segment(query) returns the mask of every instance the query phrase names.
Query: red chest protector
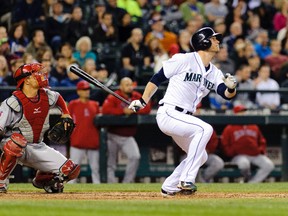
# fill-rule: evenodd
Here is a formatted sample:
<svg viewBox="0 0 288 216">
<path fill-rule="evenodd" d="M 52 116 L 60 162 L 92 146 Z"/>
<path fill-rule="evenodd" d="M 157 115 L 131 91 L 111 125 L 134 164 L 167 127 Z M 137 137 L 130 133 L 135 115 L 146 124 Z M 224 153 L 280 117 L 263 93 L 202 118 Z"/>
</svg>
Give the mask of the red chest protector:
<svg viewBox="0 0 288 216">
<path fill-rule="evenodd" d="M 28 98 L 27 98 L 23 92 L 18 90 L 18 91 L 13 92 L 13 95 L 16 96 L 21 103 L 22 104 L 23 114 L 29 123 L 32 129 L 33 133 L 33 142 L 35 143 L 39 142 L 39 139 L 43 126 L 44 123 L 49 111 L 49 100 L 47 95 L 43 89 L 39 89 L 39 99 L 37 102 L 33 102 Z"/>
</svg>

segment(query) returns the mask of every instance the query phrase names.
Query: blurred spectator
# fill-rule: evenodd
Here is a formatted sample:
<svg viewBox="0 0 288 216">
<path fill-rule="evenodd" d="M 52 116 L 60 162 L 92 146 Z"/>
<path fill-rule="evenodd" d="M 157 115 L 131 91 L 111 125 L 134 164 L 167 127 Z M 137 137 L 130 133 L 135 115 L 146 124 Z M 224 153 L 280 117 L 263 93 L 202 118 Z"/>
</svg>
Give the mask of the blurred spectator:
<svg viewBox="0 0 288 216">
<path fill-rule="evenodd" d="M 42 1 L 36 0 L 22 0 L 20 1 L 15 1 L 14 10 L 13 8 L 12 15 L 12 23 L 16 23 L 21 22 L 26 24 L 29 32 L 33 31 L 36 28 L 44 28 L 45 24 L 45 16 L 44 9 L 42 5 Z"/>
<path fill-rule="evenodd" d="M 22 57 L 26 50 L 26 48 L 29 42 L 27 35 L 26 29 L 26 25 L 24 25 L 21 23 L 14 23 L 9 33 L 9 37 L 10 52 L 18 57 Z"/>
<path fill-rule="evenodd" d="M 172 44 L 176 44 L 177 42 L 177 36 L 175 33 L 165 30 L 164 25 L 164 23 L 160 14 L 161 13 L 155 12 L 152 16 L 150 21 L 151 31 L 146 34 L 145 39 L 145 44 L 147 45 L 150 39 L 155 37 L 159 39 L 164 49 L 168 52 Z"/>
<path fill-rule="evenodd" d="M 278 1 L 278 7 L 279 7 L 277 12 L 276 13 L 273 18 L 273 22 L 274 30 L 277 32 L 283 28 L 286 27 L 287 22 L 288 10 L 288 2 L 285 0 L 283 1 Z"/>
<path fill-rule="evenodd" d="M 96 61 L 95 60 L 91 58 L 87 58 L 85 61 L 85 62 L 82 68 L 84 71 L 93 77 L 97 79 L 96 63 Z"/>
<path fill-rule="evenodd" d="M 210 1 L 204 4 L 206 17 L 207 17 L 208 24 L 210 24 L 210 26 L 213 26 L 215 21 L 220 18 L 220 19 L 224 19 L 227 15 L 228 13 L 228 9 L 226 5 L 219 0 L 210 0 Z"/>
<path fill-rule="evenodd" d="M 231 25 L 234 23 L 239 23 L 242 27 L 242 34 L 245 34 L 246 30 L 246 23 L 248 16 L 248 9 L 246 1 L 242 1 L 233 1 L 234 4 L 230 5 L 228 5 L 228 11 L 229 11 L 225 18 L 225 23 L 230 32 L 229 32 L 231 35 Z"/>
<path fill-rule="evenodd" d="M 77 84 L 81 81 L 81 78 L 80 78 L 75 74 L 70 71 L 71 70 L 66 70 L 67 72 L 67 78 L 63 79 L 59 82 L 59 85 L 62 87 L 74 87 L 76 89 Z M 78 96 L 76 92 L 63 92 L 62 95 L 65 100 L 65 101 L 70 102 L 72 100 L 76 99 Z M 66 68 L 70 68 L 71 65 L 75 65 L 73 63 Z M 79 67 L 76 63 L 75 66 Z"/>
<path fill-rule="evenodd" d="M 54 61 L 54 57 L 51 49 L 46 47 L 41 47 L 43 48 L 38 49 L 36 55 L 36 61 L 41 62 L 44 60 L 48 60 L 53 62 L 51 63 L 55 63 L 52 61 Z"/>
<path fill-rule="evenodd" d="M 225 19 L 219 18 L 215 20 L 214 23 L 214 28 L 213 28 L 215 32 L 222 34 L 224 38 L 227 34 L 227 27 L 224 20 Z"/>
<path fill-rule="evenodd" d="M 5 80 L 5 79 L 9 72 L 9 67 L 6 59 L 5 56 L 1 55 L 0 56 L 0 86 L 7 86 L 8 84 Z M 3 99 L 7 98 L 5 97 L 1 98 Z M 0 101 L 2 101 L 1 99 Z"/>
<path fill-rule="evenodd" d="M 125 13 L 121 18 L 120 23 L 118 27 L 119 38 L 119 42 L 124 44 L 125 43 L 126 43 L 129 38 L 130 38 L 132 30 L 135 28 L 135 24 L 132 23 L 131 16 L 129 13 Z"/>
<path fill-rule="evenodd" d="M 76 5 L 79 5 L 79 1 L 77 0 L 60 0 L 62 1 L 63 9 L 63 13 L 72 14 L 74 8 L 79 6 Z"/>
<path fill-rule="evenodd" d="M 242 66 L 240 65 L 247 64 L 247 59 L 245 50 L 246 44 L 245 37 L 243 36 L 239 36 L 235 38 L 235 41 L 233 46 L 233 50 L 229 52 L 229 54 L 230 58 L 234 61 L 235 65 L 235 69 L 237 69 Z"/>
<path fill-rule="evenodd" d="M 105 12 L 102 16 L 102 20 L 99 25 L 94 28 L 96 29 L 93 29 L 92 41 L 93 45 L 96 45 L 98 43 L 113 42 L 118 41 L 118 30 L 117 26 L 113 23 L 113 14 L 108 12 Z"/>
<path fill-rule="evenodd" d="M 124 14 L 128 12 L 124 9 L 117 6 L 117 0 L 107 0 L 107 4 L 106 9 L 107 12 L 112 13 L 113 21 L 117 26 L 120 25 L 121 17 L 123 17 Z"/>
<path fill-rule="evenodd" d="M 198 14 L 202 15 L 206 21 L 205 9 L 204 5 L 201 1 L 193 0 L 186 0 L 186 1 L 182 3 L 179 7 L 179 9 L 181 12 L 183 16 L 184 21 L 187 22 L 187 21 L 195 18 L 196 14 Z"/>
<path fill-rule="evenodd" d="M 56 2 L 52 4 L 52 15 L 46 18 L 45 27 L 46 36 L 48 43 L 51 47 L 53 51 L 54 55 L 59 49 L 60 45 L 64 42 L 67 35 L 67 29 L 68 23 L 71 17 L 71 14 L 65 13 L 63 11 L 63 5 L 60 1 L 56 1 Z"/>
<path fill-rule="evenodd" d="M 107 144 L 108 156 L 107 167 L 108 183 L 116 183 L 115 173 L 117 164 L 118 153 L 120 149 L 127 157 L 128 161 L 126 167 L 125 174 L 122 183 L 129 183 L 134 182 L 139 163 L 140 157 L 140 152 L 136 141 L 134 137 L 132 137 L 136 134 L 137 126 L 132 126 L 112 126 L 108 128 L 107 139 Z M 123 102 L 117 98 L 111 95 L 109 95 L 105 101 L 102 108 L 102 113 L 109 115 L 128 115 L 149 114 L 151 108 L 150 104 L 136 113 L 129 109 L 128 110 L 128 105 Z M 119 90 L 117 90 L 114 92 L 123 97 L 128 101 L 132 101 L 136 99 L 140 99 L 142 95 L 140 93 L 133 90 L 133 83 L 131 79 L 127 77 L 120 80 Z"/>
<path fill-rule="evenodd" d="M 12 16 L 12 14 L 13 8 L 12 10 L 13 4 L 13 2 L 11 1 L 3 1 L 1 2 L 0 13 L 0 25 L 2 25 L 6 26 L 9 31 L 11 27 Z"/>
<path fill-rule="evenodd" d="M 270 42 L 269 39 L 268 31 L 267 30 L 263 30 L 259 32 L 254 44 L 254 47 L 257 54 L 261 59 L 265 59 L 267 56 L 272 54 L 271 47 L 270 49 L 269 42 Z"/>
<path fill-rule="evenodd" d="M 69 102 L 68 108 L 76 126 L 71 136 L 70 143 L 70 157 L 74 162 L 78 164 L 82 164 L 84 158 L 87 157 L 88 161 L 91 171 L 92 183 L 96 184 L 100 183 L 99 166 L 99 143 L 100 145 L 99 136 L 99 132 L 98 128 L 94 124 L 94 119 L 96 115 L 100 113 L 100 110 L 98 102 L 89 99 L 90 95 L 90 86 L 88 82 L 84 81 L 80 81 L 77 85 L 77 90 L 78 98 Z M 77 179 L 71 181 L 71 183 L 76 183 Z"/>
<path fill-rule="evenodd" d="M 24 62 L 23 58 L 17 58 L 19 59 L 15 58 L 17 59 L 12 59 L 10 62 L 10 66 L 11 68 L 8 74 L 4 79 L 4 81 L 8 83 L 9 86 L 16 86 L 17 83 L 16 82 L 14 78 L 13 79 L 13 74 L 20 66 L 24 64 Z"/>
<path fill-rule="evenodd" d="M 171 31 L 175 33 L 179 32 L 179 30 L 183 28 L 185 24 L 185 21 L 183 20 L 183 16 L 177 5 L 175 4 L 173 0 L 163 0 L 161 4 L 157 7 L 156 8 L 157 11 L 159 11 L 165 23 L 165 26 Z"/>
<path fill-rule="evenodd" d="M 281 77 L 280 70 L 284 63 L 286 63 L 288 60 L 288 56 L 286 55 L 282 55 L 281 52 L 281 41 L 280 41 L 276 39 L 272 39 L 270 43 L 270 47 L 272 52 L 271 55 L 267 55 L 264 60 L 270 66 L 271 70 L 271 78 L 275 79 L 279 84 L 282 82 Z"/>
<path fill-rule="evenodd" d="M 143 44 L 143 33 L 141 29 L 140 28 L 136 28 L 131 31 L 131 36 L 128 43 L 121 48 L 121 55 L 122 67 L 120 71 L 119 72 L 119 78 L 121 79 L 124 77 L 129 77 L 134 81 L 136 81 L 141 78 L 141 72 L 146 69 L 149 69 L 151 63 L 150 58 L 151 60 L 151 55 L 147 46 Z"/>
<path fill-rule="evenodd" d="M 243 35 L 243 31 L 242 24 L 239 22 L 233 22 L 230 27 L 229 30 L 230 33 L 226 36 L 223 38 L 223 42 L 222 43 L 227 45 L 228 51 L 228 53 L 232 53 L 230 52 L 234 51 L 234 44 L 237 38 L 241 37 Z"/>
<path fill-rule="evenodd" d="M 148 4 L 148 0 L 117 0 L 117 6 L 124 9 L 131 15 L 132 21 L 133 23 L 141 25 L 142 23 L 145 19 L 142 19 L 146 12 L 149 18 L 150 14 L 150 9 Z M 146 9 L 144 14 L 142 10 L 142 9 Z"/>
<path fill-rule="evenodd" d="M 10 45 L 9 45 L 7 29 L 5 26 L 0 26 L 0 55 L 4 55 L 8 62 L 8 64 L 10 60 L 13 59 L 13 58 L 10 53 Z"/>
<path fill-rule="evenodd" d="M 236 72 L 235 77 L 237 81 L 237 90 L 253 90 L 255 89 L 254 84 L 251 78 L 251 69 L 249 65 L 245 64 L 244 64 L 239 67 Z M 232 101 L 234 106 L 240 105 L 241 104 L 245 104 L 245 105 L 248 109 L 252 109 L 256 108 L 255 99 L 255 94 L 254 94 L 250 92 L 241 92 L 243 93 L 238 92 L 236 96 Z"/>
<path fill-rule="evenodd" d="M 38 62 L 36 60 L 31 53 L 27 52 L 24 53 L 22 59 L 23 57 L 24 64 L 28 64 Z"/>
<path fill-rule="evenodd" d="M 224 162 L 222 158 L 217 155 L 217 153 L 219 146 L 220 142 L 215 130 L 213 130 L 213 133 L 206 147 L 206 151 L 208 155 L 208 158 L 204 165 L 205 168 L 200 172 L 199 171 L 200 182 L 207 183 L 209 183 L 213 181 L 213 179 L 217 174 L 220 170 L 224 168 Z"/>
<path fill-rule="evenodd" d="M 219 51 L 216 55 L 213 61 L 215 62 L 213 63 L 217 65 L 217 66 L 224 74 L 229 73 L 232 75 L 236 74 L 235 73 L 235 64 L 233 60 L 229 57 L 227 47 L 226 45 L 222 45 L 221 47 L 220 45 L 220 49 Z"/>
<path fill-rule="evenodd" d="M 75 6 L 72 11 L 71 19 L 69 20 L 67 28 L 67 32 L 65 40 L 65 42 L 69 42 L 73 47 L 75 46 L 76 42 L 81 36 L 85 36 L 88 35 L 88 30 L 87 32 L 88 27 L 86 21 L 83 20 L 83 15 L 82 8 L 78 6 Z"/>
<path fill-rule="evenodd" d="M 162 62 L 169 59 L 169 56 L 167 52 L 163 47 L 158 38 L 151 38 L 149 42 L 148 40 L 148 46 L 150 51 L 152 55 L 152 58 L 151 65 L 155 74 L 156 73 L 162 68 Z"/>
<path fill-rule="evenodd" d="M 200 24 L 195 20 L 190 20 L 186 22 L 186 25 L 184 29 L 188 31 L 191 36 L 199 29 L 202 27 L 202 23 L 200 27 Z"/>
<path fill-rule="evenodd" d="M 88 28 L 89 36 L 92 36 L 93 34 L 93 29 L 94 29 L 99 25 L 102 23 L 103 15 L 106 11 L 106 5 L 104 1 L 105 0 L 97 0 L 94 4 L 94 10 L 91 16 L 89 17 L 88 18 Z"/>
<path fill-rule="evenodd" d="M 251 55 L 247 60 L 248 60 L 248 65 L 249 65 L 251 69 L 251 73 L 250 78 L 253 80 L 258 77 L 258 72 L 263 62 L 257 54 L 253 54 L 255 55 Z"/>
<path fill-rule="evenodd" d="M 6 80 L 5 79 L 7 76 L 9 72 L 9 69 L 7 61 L 5 57 L 6 56 L 0 55 L 0 87 L 3 86 L 8 86 L 8 84 Z M 0 103 L 6 99 L 6 98 L 10 96 L 10 92 L 9 91 L 1 90 L 0 99 Z"/>
<path fill-rule="evenodd" d="M 265 64 L 260 67 L 260 69 L 258 73 L 258 77 L 254 80 L 256 89 L 259 90 L 275 90 L 275 91 L 279 90 L 279 85 L 274 79 L 270 78 L 270 69 L 269 65 Z M 263 93 L 257 92 L 256 97 L 256 102 L 260 108 L 267 108 L 273 110 L 279 108 L 280 104 L 280 95 L 278 92 L 270 93 Z"/>
<path fill-rule="evenodd" d="M 55 63 L 56 64 L 52 65 L 51 74 L 51 76 L 55 77 L 58 81 L 59 85 L 63 80 L 68 79 L 67 72 L 67 68 L 69 64 L 67 64 L 67 62 L 65 58 L 62 54 L 56 54 L 55 59 Z M 44 58 L 48 60 L 50 58 Z M 68 84 L 67 86 L 69 86 Z M 42 60 L 43 62 L 43 59 Z"/>
<path fill-rule="evenodd" d="M 225 156 L 231 158 L 231 162 L 236 164 L 241 171 L 245 181 L 251 183 L 256 183 L 263 182 L 269 174 L 274 169 L 274 165 L 272 161 L 266 156 L 266 140 L 263 135 L 259 127 L 255 124 L 251 124 L 249 125 L 227 125 L 224 129 L 221 138 L 221 145 Z M 238 105 L 233 108 L 235 114 L 240 115 L 246 111 L 246 107 L 242 105 Z M 257 171 L 253 177 L 251 174 L 251 165 L 254 165 L 258 167 Z"/>
<path fill-rule="evenodd" d="M 193 50 L 193 49 L 190 43 L 190 40 L 192 36 L 187 30 L 183 30 L 179 32 L 178 44 L 177 44 L 179 48 L 179 53 L 185 53 L 192 52 Z"/>
<path fill-rule="evenodd" d="M 83 36 L 79 38 L 76 43 L 76 48 L 75 46 L 76 51 L 72 53 L 73 58 L 79 63 L 80 67 L 83 67 L 84 64 L 86 59 L 91 58 L 95 60 L 96 62 L 97 58 L 96 55 L 92 50 L 92 44 L 91 39 L 87 36 Z"/>
<path fill-rule="evenodd" d="M 74 57 L 73 56 L 73 48 L 71 44 L 67 42 L 66 42 L 64 43 L 60 46 L 60 48 L 59 53 L 64 56 L 65 60 L 67 63 L 67 65 L 70 64 L 75 61 Z"/>
<path fill-rule="evenodd" d="M 246 39 L 247 39 L 253 42 L 254 43 L 260 31 L 265 30 L 261 27 L 260 23 L 260 19 L 259 15 L 255 14 L 253 14 L 248 18 L 247 22 L 248 26 Z"/>
<path fill-rule="evenodd" d="M 39 49 L 45 49 L 49 48 L 52 51 L 51 47 L 48 45 L 45 39 L 45 35 L 43 30 L 41 29 L 35 29 L 32 34 L 32 39 L 29 43 L 26 48 L 26 52 L 28 52 L 32 54 L 35 59 L 38 57 L 36 56 Z"/>
</svg>

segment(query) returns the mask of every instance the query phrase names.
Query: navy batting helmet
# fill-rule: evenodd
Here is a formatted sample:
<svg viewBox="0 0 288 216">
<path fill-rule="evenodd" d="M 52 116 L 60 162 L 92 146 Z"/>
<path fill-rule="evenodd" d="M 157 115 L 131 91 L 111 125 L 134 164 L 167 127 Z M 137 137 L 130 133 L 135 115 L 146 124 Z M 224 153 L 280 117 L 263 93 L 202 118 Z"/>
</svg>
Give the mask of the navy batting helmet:
<svg viewBox="0 0 288 216">
<path fill-rule="evenodd" d="M 205 50 L 209 49 L 212 43 L 211 44 L 210 38 L 215 36 L 217 40 L 221 43 L 222 39 L 222 34 L 218 33 L 214 33 L 216 32 L 211 28 L 209 27 L 205 27 L 198 30 L 198 31 L 194 33 L 191 39 L 191 44 L 195 51 L 201 50 Z"/>
</svg>

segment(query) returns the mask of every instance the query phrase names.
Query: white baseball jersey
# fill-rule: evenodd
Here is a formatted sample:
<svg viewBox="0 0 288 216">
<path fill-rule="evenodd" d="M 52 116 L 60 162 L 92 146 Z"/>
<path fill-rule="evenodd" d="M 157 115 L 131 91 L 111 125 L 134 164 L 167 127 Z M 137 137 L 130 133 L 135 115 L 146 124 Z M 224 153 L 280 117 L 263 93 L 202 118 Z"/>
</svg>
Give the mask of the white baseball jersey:
<svg viewBox="0 0 288 216">
<path fill-rule="evenodd" d="M 170 59 L 163 62 L 163 68 L 165 76 L 169 79 L 169 84 L 167 88 L 164 98 L 158 103 L 161 104 L 163 103 L 178 106 L 192 112 L 195 112 L 197 106 L 202 99 L 204 97 L 212 90 L 216 90 L 219 84 L 223 82 L 223 75 L 222 71 L 218 69 L 211 63 L 208 71 L 207 72 L 198 53 L 196 52 L 181 54 L 183 53 L 176 54 Z"/>
</svg>

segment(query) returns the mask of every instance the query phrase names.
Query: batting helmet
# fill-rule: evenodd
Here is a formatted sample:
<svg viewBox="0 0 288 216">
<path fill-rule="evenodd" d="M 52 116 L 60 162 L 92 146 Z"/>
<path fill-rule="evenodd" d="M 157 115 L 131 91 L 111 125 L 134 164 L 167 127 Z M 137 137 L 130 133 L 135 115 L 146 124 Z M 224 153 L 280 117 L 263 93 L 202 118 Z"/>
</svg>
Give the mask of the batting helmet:
<svg viewBox="0 0 288 216">
<path fill-rule="evenodd" d="M 218 33 L 214 33 L 216 32 L 211 28 L 209 27 L 205 27 L 198 30 L 198 31 L 194 33 L 191 39 L 191 44 L 195 51 L 202 50 L 206 50 L 210 48 L 212 43 L 211 44 L 210 38 L 215 36 L 217 40 L 221 43 L 222 39 L 222 34 Z"/>
<path fill-rule="evenodd" d="M 48 85 L 48 77 L 47 73 L 43 71 L 44 66 L 42 64 L 38 63 L 33 63 L 29 64 L 25 64 L 20 66 L 13 75 L 13 78 L 16 80 L 17 84 L 17 88 L 20 88 L 26 78 L 27 77 L 32 75 L 32 73 L 35 77 L 38 83 L 39 87 L 47 87 Z"/>
</svg>

